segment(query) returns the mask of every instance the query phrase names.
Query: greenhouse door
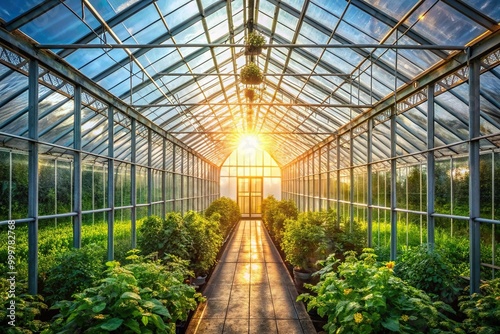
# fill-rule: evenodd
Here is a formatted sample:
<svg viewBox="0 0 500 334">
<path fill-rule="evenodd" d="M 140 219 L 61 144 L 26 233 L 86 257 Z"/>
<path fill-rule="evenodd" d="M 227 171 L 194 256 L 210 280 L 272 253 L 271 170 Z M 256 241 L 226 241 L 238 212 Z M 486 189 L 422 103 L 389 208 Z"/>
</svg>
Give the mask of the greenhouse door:
<svg viewBox="0 0 500 334">
<path fill-rule="evenodd" d="M 243 218 L 256 218 L 261 217 L 261 206 L 263 195 L 263 179 L 260 177 L 238 177 L 238 188 L 237 190 L 238 196 L 237 200 L 240 208 L 241 213 Z"/>
</svg>

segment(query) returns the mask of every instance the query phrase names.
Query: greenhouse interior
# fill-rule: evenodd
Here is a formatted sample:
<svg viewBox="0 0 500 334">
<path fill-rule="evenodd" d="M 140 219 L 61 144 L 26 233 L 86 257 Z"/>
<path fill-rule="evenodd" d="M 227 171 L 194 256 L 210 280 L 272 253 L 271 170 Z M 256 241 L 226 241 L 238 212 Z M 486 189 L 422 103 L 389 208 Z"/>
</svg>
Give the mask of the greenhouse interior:
<svg viewBox="0 0 500 334">
<path fill-rule="evenodd" d="M 498 0 L 107 0 L 0 0 L 0 253 L 1 289 L 0 333 L 500 333 L 500 101 L 500 6 Z"/>
</svg>

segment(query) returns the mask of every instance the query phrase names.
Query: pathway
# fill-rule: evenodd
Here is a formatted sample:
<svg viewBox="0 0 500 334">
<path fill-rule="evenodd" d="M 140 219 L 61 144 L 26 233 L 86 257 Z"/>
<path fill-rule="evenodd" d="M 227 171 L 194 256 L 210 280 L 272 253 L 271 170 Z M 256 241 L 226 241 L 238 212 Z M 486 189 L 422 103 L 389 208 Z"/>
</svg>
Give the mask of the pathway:
<svg viewBox="0 0 500 334">
<path fill-rule="evenodd" d="M 264 334 L 282 333 L 291 334 L 310 334 L 317 333 L 302 303 L 294 302 L 297 294 L 292 280 L 262 222 L 258 220 L 241 220 L 238 225 L 208 283 L 204 293 L 207 298 L 207 302 L 200 305 L 193 316 L 186 333 L 191 334 L 247 333 Z"/>
</svg>

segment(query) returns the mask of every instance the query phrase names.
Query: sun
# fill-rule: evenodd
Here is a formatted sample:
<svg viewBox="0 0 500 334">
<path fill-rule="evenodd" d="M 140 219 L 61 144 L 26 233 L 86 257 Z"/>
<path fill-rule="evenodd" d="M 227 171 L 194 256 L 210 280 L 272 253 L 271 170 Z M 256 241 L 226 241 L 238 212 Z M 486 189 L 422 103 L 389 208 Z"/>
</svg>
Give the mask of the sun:
<svg viewBox="0 0 500 334">
<path fill-rule="evenodd" d="M 260 149 L 261 144 L 260 140 L 257 135 L 248 134 L 241 137 L 240 140 L 238 147 L 240 149 Z"/>
</svg>

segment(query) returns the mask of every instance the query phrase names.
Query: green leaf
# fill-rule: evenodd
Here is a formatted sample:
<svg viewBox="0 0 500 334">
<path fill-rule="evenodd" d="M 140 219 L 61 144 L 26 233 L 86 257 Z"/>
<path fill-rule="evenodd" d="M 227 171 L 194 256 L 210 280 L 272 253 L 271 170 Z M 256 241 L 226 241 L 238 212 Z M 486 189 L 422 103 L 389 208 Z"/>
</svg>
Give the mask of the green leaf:
<svg viewBox="0 0 500 334">
<path fill-rule="evenodd" d="M 102 302 L 98 304 L 93 307 L 92 310 L 95 313 L 99 313 L 103 310 L 105 309 L 106 305 L 106 303 L 104 302 Z"/>
<path fill-rule="evenodd" d="M 157 306 L 159 305 L 152 307 L 152 312 L 153 312 L 160 315 L 164 316 L 170 319 L 171 317 L 171 316 L 167 308 L 163 306 Z"/>
<path fill-rule="evenodd" d="M 146 326 L 147 326 L 149 321 L 149 317 L 147 316 L 142 316 L 141 320 L 145 327 Z"/>
<path fill-rule="evenodd" d="M 124 325 L 132 330 L 136 333 L 140 334 L 141 332 L 140 324 L 134 319 L 127 319 L 124 323 Z"/>
<path fill-rule="evenodd" d="M 166 329 L 165 324 L 162 318 L 159 316 L 155 314 L 152 314 L 151 317 L 151 319 L 156 327 L 161 330 L 165 330 Z"/>
<path fill-rule="evenodd" d="M 123 322 L 123 319 L 116 318 L 112 318 L 100 325 L 100 328 L 109 331 L 113 331 L 119 328 Z"/>
<path fill-rule="evenodd" d="M 382 326 L 387 329 L 394 332 L 399 332 L 400 328 L 399 323 L 399 319 L 394 317 L 390 317 L 382 321 Z"/>
<path fill-rule="evenodd" d="M 141 300 L 141 297 L 137 294 L 133 292 L 128 292 L 130 291 L 123 293 L 120 298 L 123 299 L 128 299 Z"/>
</svg>

